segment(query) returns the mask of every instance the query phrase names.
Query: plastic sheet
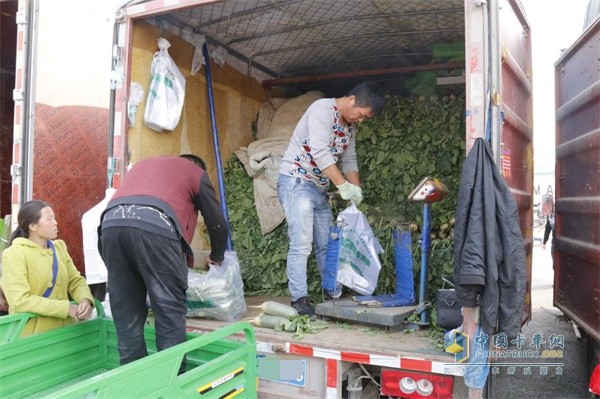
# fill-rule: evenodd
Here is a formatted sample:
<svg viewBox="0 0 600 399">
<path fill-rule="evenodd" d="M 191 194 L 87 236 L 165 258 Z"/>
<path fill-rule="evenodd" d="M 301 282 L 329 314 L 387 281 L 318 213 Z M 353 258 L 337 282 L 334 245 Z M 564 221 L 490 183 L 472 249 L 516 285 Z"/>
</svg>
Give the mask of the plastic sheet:
<svg viewBox="0 0 600 399">
<path fill-rule="evenodd" d="M 188 274 L 187 307 L 187 316 L 207 318 L 230 322 L 242 319 L 247 311 L 239 263 L 237 256 L 234 251 L 226 251 L 224 260 L 220 266 L 211 266 L 207 273 L 201 273 L 193 269 L 189 269 Z"/>
<path fill-rule="evenodd" d="M 131 82 L 130 87 L 130 93 L 128 103 L 128 118 L 130 126 L 133 127 L 135 124 L 135 118 L 138 106 L 142 100 L 144 95 L 144 90 L 140 83 L 136 82 Z"/>
<path fill-rule="evenodd" d="M 109 188 L 105 192 L 105 196 L 100 202 L 84 213 L 81 220 L 82 230 L 82 237 L 84 261 L 86 276 L 86 280 L 88 284 L 98 284 L 107 282 L 107 270 L 103 260 L 98 250 L 98 240 L 97 229 L 100 223 L 100 217 L 106 208 L 107 204 L 115 193 L 117 189 Z"/>
</svg>

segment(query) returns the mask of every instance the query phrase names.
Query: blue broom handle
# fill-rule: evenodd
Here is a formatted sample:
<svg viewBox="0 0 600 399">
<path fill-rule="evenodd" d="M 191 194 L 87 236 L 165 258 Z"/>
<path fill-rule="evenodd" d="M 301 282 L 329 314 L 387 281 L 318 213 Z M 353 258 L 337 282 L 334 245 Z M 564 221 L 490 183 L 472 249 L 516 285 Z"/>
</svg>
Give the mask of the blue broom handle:
<svg viewBox="0 0 600 399">
<path fill-rule="evenodd" d="M 431 204 L 427 203 L 424 203 L 423 208 L 423 218 L 421 242 L 421 262 L 420 279 L 419 300 L 419 304 L 422 304 L 427 301 L 427 290 L 428 268 L 431 240 L 430 234 L 431 228 L 430 222 L 431 214 Z M 421 323 L 428 324 L 428 319 L 427 310 L 424 310 L 421 314 Z"/>
<path fill-rule="evenodd" d="M 229 219 L 226 201 L 226 195 L 223 170 L 220 152 L 220 147 L 216 120 L 212 82 L 210 68 L 210 64 L 207 44 L 205 42 L 202 49 L 205 62 L 205 73 L 211 122 L 211 126 L 217 170 L 218 183 L 219 189 L 220 204 L 228 229 L 228 233 L 227 250 L 232 250 L 233 248 L 229 226 Z"/>
</svg>

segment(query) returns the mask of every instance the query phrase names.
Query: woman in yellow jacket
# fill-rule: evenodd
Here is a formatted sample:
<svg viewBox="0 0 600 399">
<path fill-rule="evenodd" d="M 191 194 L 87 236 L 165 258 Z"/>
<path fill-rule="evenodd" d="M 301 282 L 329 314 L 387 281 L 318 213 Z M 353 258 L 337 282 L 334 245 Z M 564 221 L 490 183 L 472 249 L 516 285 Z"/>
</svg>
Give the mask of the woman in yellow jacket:
<svg viewBox="0 0 600 399">
<path fill-rule="evenodd" d="M 57 222 L 52 209 L 46 202 L 33 200 L 23 204 L 18 214 L 18 228 L 13 232 L 9 246 L 2 254 L 2 278 L 0 284 L 8 303 L 10 313 L 32 312 L 41 316 L 30 319 L 21 335 L 28 335 L 38 333 L 87 319 L 91 316 L 94 299 L 86 282 L 74 265 L 64 242 L 56 239 L 58 232 Z M 69 296 L 77 303 L 72 305 Z"/>
</svg>

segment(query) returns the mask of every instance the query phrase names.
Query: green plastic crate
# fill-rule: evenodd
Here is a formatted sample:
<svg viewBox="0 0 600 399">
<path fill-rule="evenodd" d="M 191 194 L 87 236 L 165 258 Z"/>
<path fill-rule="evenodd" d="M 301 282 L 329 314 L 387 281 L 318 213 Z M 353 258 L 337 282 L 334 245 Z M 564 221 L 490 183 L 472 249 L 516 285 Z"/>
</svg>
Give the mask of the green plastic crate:
<svg viewBox="0 0 600 399">
<path fill-rule="evenodd" d="M 157 353 L 154 337 L 154 327 L 145 327 L 145 336 L 150 356 L 120 367 L 114 322 L 102 317 L 27 337 L 20 337 L 21 331 L 32 314 L 18 314 L 0 317 L 0 398 L 201 398 L 257 398 L 257 361 L 254 331 L 250 323 L 238 322 L 206 334 L 187 333 L 187 341 L 163 351 Z M 186 355 L 187 369 L 185 373 L 177 375 L 184 354 Z"/>
</svg>

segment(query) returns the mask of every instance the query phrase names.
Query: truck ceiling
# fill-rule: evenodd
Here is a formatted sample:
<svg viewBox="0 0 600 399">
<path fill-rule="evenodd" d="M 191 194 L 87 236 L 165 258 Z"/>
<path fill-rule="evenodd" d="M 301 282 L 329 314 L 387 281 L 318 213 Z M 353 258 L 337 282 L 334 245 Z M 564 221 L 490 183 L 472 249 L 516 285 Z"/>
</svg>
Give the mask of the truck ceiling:
<svg viewBox="0 0 600 399">
<path fill-rule="evenodd" d="M 420 71 L 433 71 L 439 76 L 461 75 L 464 68 L 464 5 L 462 0 L 409 1 L 405 0 L 280 0 L 274 1 L 256 0 L 228 1 L 201 4 L 145 18 L 151 23 L 173 32 L 188 27 L 205 36 L 209 44 L 226 47 L 229 56 L 234 56 L 246 64 L 246 74 L 250 75 L 253 67 L 265 73 L 264 85 L 303 83 L 305 88 L 312 82 L 318 82 L 318 88 L 324 89 L 330 81 L 342 78 L 349 87 L 366 78 L 394 75 L 393 80 L 397 82 L 400 74 L 405 77 Z"/>
</svg>

